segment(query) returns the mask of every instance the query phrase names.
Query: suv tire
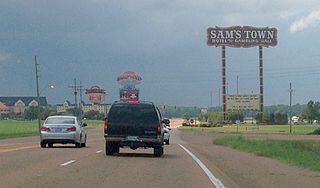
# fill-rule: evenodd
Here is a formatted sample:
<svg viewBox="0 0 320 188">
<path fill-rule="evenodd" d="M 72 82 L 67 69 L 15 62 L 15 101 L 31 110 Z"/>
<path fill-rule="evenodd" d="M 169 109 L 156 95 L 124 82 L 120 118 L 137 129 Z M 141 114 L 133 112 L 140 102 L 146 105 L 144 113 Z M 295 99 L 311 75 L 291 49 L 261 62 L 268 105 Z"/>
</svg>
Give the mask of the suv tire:
<svg viewBox="0 0 320 188">
<path fill-rule="evenodd" d="M 157 146 L 159 147 L 154 147 L 154 156 L 159 157 L 161 157 L 163 154 L 164 153 L 163 146 Z"/>
<path fill-rule="evenodd" d="M 109 142 L 106 142 L 105 147 L 106 155 L 113 155 L 114 151 L 114 144 Z"/>
</svg>

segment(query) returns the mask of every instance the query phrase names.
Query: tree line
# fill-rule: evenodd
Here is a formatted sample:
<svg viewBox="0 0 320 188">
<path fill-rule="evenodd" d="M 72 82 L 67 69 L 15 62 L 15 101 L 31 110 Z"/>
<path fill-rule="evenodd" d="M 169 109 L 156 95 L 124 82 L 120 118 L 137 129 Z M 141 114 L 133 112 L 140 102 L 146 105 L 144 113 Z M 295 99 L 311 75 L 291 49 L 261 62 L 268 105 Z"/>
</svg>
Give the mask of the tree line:
<svg viewBox="0 0 320 188">
<path fill-rule="evenodd" d="M 249 114 L 246 112 L 234 112 L 229 114 L 229 120 L 233 122 L 233 123 L 237 120 L 243 121 L 244 117 L 255 117 L 258 123 L 273 124 L 287 124 L 290 113 L 290 109 L 289 105 L 273 105 L 271 106 L 264 106 L 264 114 L 254 113 Z M 191 118 L 197 118 L 200 120 L 210 120 L 213 124 L 221 120 L 222 116 L 218 115 L 221 111 L 221 107 L 200 108 L 202 107 L 190 107 L 168 106 L 158 106 L 158 107 L 162 113 L 163 117 L 171 118 L 176 117 L 184 118 L 186 114 Z M 315 120 L 320 121 L 320 102 L 311 100 L 306 104 L 296 104 L 292 106 L 291 111 L 292 116 L 298 116 L 302 119 L 307 120 L 310 124 Z M 2 115 L 2 118 L 19 119 L 23 119 L 32 120 L 37 119 L 37 107 L 30 107 L 26 109 L 24 114 L 10 114 Z M 75 113 L 73 108 L 64 113 L 57 113 L 55 107 L 52 106 L 48 108 L 40 108 L 41 119 L 44 119 L 50 115 L 72 115 Z M 106 115 L 97 111 L 91 111 L 86 113 L 81 113 L 84 118 L 90 119 L 103 120 Z M 207 109 L 208 115 L 204 115 L 202 112 L 203 109 Z"/>
</svg>

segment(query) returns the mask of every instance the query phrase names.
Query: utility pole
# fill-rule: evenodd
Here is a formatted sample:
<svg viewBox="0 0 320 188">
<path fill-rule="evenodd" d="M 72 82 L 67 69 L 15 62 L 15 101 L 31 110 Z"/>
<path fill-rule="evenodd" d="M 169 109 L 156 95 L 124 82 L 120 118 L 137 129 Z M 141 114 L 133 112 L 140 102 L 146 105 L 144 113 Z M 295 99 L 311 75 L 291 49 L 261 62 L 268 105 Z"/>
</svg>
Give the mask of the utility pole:
<svg viewBox="0 0 320 188">
<path fill-rule="evenodd" d="M 80 79 L 79 91 L 80 99 L 80 103 L 79 107 L 80 111 L 80 114 L 79 114 L 82 119 L 82 92 L 86 89 L 83 89 L 82 82 Z"/>
<path fill-rule="evenodd" d="M 291 110 L 292 104 L 292 94 L 293 90 L 292 89 L 292 85 L 290 81 L 289 94 L 290 92 L 290 105 L 289 112 L 290 120 L 289 118 L 290 126 L 290 133 L 292 133 L 292 108 Z"/>
<path fill-rule="evenodd" d="M 36 82 L 37 98 L 37 102 L 38 104 L 37 109 L 38 125 L 38 130 L 40 134 L 41 125 L 40 118 L 40 100 L 39 85 L 38 65 L 40 65 L 37 62 L 37 56 L 35 56 L 35 66 L 36 78 Z"/>
<path fill-rule="evenodd" d="M 78 91 L 77 93 L 78 87 L 76 81 L 76 77 L 74 80 L 74 84 L 75 85 L 71 86 L 68 87 L 74 90 L 74 100 L 75 104 L 74 111 L 74 115 L 77 116 L 79 115 L 78 112 L 77 104 L 78 106 L 77 102 L 78 104 L 77 99 L 77 95 Z"/>
</svg>

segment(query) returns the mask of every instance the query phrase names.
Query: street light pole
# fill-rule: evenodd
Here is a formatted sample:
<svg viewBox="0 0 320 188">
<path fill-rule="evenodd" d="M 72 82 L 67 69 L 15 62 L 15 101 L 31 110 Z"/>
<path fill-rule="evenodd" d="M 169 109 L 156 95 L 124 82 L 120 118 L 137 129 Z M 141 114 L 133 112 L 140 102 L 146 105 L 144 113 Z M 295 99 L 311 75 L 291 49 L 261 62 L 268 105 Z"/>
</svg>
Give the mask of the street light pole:
<svg viewBox="0 0 320 188">
<path fill-rule="evenodd" d="M 36 77 L 36 81 L 37 97 L 37 102 L 38 104 L 37 109 L 38 123 L 38 127 L 40 133 L 41 124 L 40 119 L 40 100 L 39 85 L 39 79 L 38 70 L 38 66 L 39 64 L 37 62 L 37 56 L 35 56 L 35 65 Z"/>
</svg>

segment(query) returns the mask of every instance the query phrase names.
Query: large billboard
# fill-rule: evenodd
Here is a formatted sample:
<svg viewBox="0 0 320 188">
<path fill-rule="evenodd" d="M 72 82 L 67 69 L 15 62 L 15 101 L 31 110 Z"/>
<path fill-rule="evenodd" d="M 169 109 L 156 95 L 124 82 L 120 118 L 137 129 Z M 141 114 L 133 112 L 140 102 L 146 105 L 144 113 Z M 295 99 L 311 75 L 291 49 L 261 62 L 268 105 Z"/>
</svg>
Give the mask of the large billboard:
<svg viewBox="0 0 320 188">
<path fill-rule="evenodd" d="M 259 111 L 260 109 L 260 95 L 256 94 L 250 94 L 248 95 L 227 95 L 226 100 L 226 111 L 239 111 L 246 110 L 255 111 Z"/>
<path fill-rule="evenodd" d="M 94 104 L 98 104 L 104 101 L 105 99 L 105 97 L 106 93 L 104 89 L 99 87 L 100 86 L 92 86 L 92 87 L 88 89 L 87 88 L 85 93 L 87 96 L 89 101 Z"/>
<path fill-rule="evenodd" d="M 207 44 L 210 46 L 226 46 L 239 48 L 244 47 L 242 48 L 247 48 L 257 46 L 269 47 L 270 46 L 277 46 L 277 28 L 272 28 L 264 27 L 260 28 L 256 27 L 246 26 L 218 27 L 217 26 L 213 28 L 211 27 L 207 29 Z"/>
</svg>

